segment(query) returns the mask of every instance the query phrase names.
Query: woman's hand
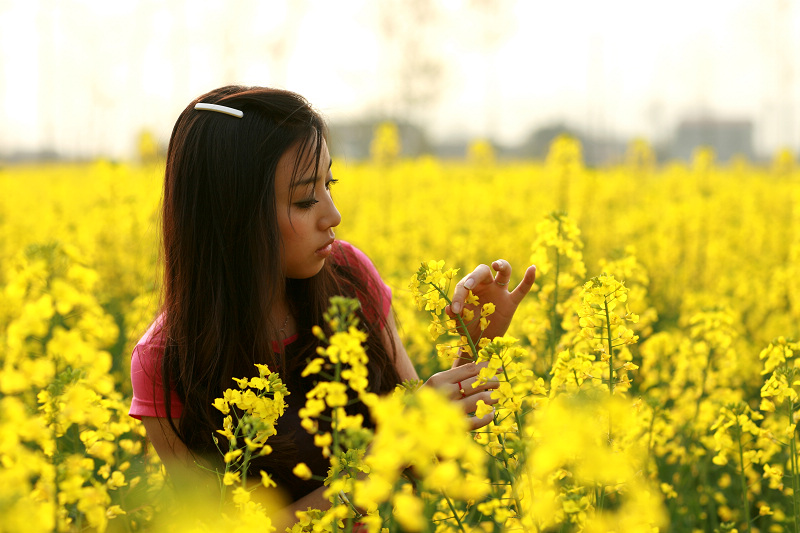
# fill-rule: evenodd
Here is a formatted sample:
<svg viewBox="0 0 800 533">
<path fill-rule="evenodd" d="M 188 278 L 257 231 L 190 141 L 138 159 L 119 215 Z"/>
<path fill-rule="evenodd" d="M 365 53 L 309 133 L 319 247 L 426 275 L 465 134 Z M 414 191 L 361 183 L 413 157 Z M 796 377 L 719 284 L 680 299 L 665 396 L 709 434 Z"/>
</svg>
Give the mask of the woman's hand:
<svg viewBox="0 0 800 533">
<path fill-rule="evenodd" d="M 436 388 L 448 397 L 468 415 L 475 412 L 478 400 L 483 400 L 486 405 L 493 405 L 497 403 L 496 399 L 491 398 L 491 391 L 498 388 L 499 382 L 496 377 L 477 387 L 473 388 L 473 384 L 478 381 L 478 375 L 481 369 L 486 367 L 488 363 L 477 364 L 469 363 L 437 373 L 430 377 L 423 386 L 428 386 Z M 493 419 L 494 411 L 491 412 L 480 418 L 473 416 L 467 416 L 471 432 L 490 423 Z"/>
<path fill-rule="evenodd" d="M 495 337 L 504 335 L 509 326 L 517 307 L 530 290 L 535 280 L 536 267 L 532 265 L 526 271 L 522 280 L 512 292 L 508 287 L 512 270 L 510 265 L 506 260 L 500 259 L 492 263 L 491 268 L 484 264 L 480 265 L 457 283 L 452 300 L 452 305 L 446 308 L 448 315 L 452 317 L 462 314 L 465 308 L 472 310 L 476 318 L 467 324 L 467 329 L 471 339 L 475 342 L 482 336 L 491 339 Z M 493 303 L 495 307 L 495 312 L 488 316 L 489 323 L 485 331 L 481 332 L 480 327 L 480 308 L 487 303 Z M 480 302 L 479 307 L 465 303 L 470 289 Z M 454 363 L 454 368 L 466 362 L 465 358 L 457 357 Z M 496 275 L 492 272 L 492 268 L 496 271 Z"/>
</svg>

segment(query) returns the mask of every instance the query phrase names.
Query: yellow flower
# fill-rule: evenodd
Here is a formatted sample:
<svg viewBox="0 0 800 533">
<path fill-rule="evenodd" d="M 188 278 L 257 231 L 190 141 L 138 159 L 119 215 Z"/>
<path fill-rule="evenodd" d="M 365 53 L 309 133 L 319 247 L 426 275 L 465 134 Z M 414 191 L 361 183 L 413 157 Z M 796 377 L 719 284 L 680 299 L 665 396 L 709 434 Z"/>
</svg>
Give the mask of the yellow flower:
<svg viewBox="0 0 800 533">
<path fill-rule="evenodd" d="M 107 486 L 110 490 L 114 490 L 123 486 L 127 485 L 124 474 L 120 470 L 115 470 L 111 475 L 109 480 L 107 482 Z"/>
<path fill-rule="evenodd" d="M 124 510 L 118 505 L 112 505 L 106 509 L 106 514 L 109 519 L 115 518 L 119 516 L 127 514 L 125 510 Z"/>
<path fill-rule="evenodd" d="M 453 460 L 443 461 L 436 465 L 426 478 L 427 485 L 435 490 L 442 491 L 448 490 L 452 486 L 462 481 L 462 474 L 457 464 Z"/>
<path fill-rule="evenodd" d="M 667 499 L 672 499 L 677 498 L 677 494 L 672 485 L 665 483 L 661 483 L 660 487 L 662 491 Z"/>
<path fill-rule="evenodd" d="M 424 507 L 422 501 L 412 494 L 399 493 L 394 496 L 393 500 L 394 510 L 393 514 L 395 518 L 403 528 L 404 530 L 412 532 L 420 531 L 424 529 L 425 523 L 423 511 Z"/>
<path fill-rule="evenodd" d="M 232 485 L 241 481 L 240 472 L 231 472 L 229 471 L 224 473 L 223 480 L 223 484 L 227 486 Z"/>
<path fill-rule="evenodd" d="M 268 488 L 277 486 L 275 482 L 271 477 L 269 474 L 262 470 L 261 469 L 260 473 L 262 480 L 261 482 L 264 487 Z"/>
<path fill-rule="evenodd" d="M 331 433 L 325 433 L 323 434 L 319 434 L 314 436 L 314 442 L 315 446 L 322 448 L 323 455 L 327 458 L 330 454 L 330 446 L 332 443 L 332 437 Z"/>
<path fill-rule="evenodd" d="M 227 401 L 223 398 L 216 398 L 212 405 L 218 410 L 227 415 L 230 411 L 229 405 Z"/>
<path fill-rule="evenodd" d="M 476 405 L 475 416 L 478 418 L 482 418 L 492 413 L 493 413 L 494 409 L 491 405 L 487 405 L 483 400 L 478 400 Z"/>
<path fill-rule="evenodd" d="M 299 478 L 305 480 L 309 480 L 312 476 L 312 472 L 306 464 L 301 462 L 296 465 L 293 470 L 293 474 Z"/>
<path fill-rule="evenodd" d="M 223 430 L 217 430 L 217 432 L 226 437 L 230 441 L 235 441 L 235 436 L 233 432 L 233 425 L 231 416 L 226 416 L 223 420 Z"/>
<path fill-rule="evenodd" d="M 224 456 L 224 462 L 227 463 L 231 463 L 243 454 L 243 451 L 240 449 L 236 449 L 226 453 Z"/>
<path fill-rule="evenodd" d="M 235 503 L 241 505 L 246 503 L 251 500 L 250 492 L 243 487 L 239 486 L 234 489 L 232 494 L 232 498 Z"/>
<path fill-rule="evenodd" d="M 312 374 L 318 374 L 321 370 L 324 363 L 324 359 L 318 357 L 309 362 L 305 369 L 302 371 L 301 376 L 305 377 Z"/>
</svg>

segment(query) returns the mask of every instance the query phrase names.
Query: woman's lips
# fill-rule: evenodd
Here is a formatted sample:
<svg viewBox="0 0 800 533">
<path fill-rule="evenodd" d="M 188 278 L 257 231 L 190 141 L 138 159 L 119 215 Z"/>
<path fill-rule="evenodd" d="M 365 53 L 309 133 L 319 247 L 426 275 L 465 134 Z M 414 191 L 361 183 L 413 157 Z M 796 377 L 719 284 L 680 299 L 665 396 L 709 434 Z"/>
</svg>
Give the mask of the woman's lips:
<svg viewBox="0 0 800 533">
<path fill-rule="evenodd" d="M 315 251 L 315 254 L 322 257 L 328 257 L 332 252 L 333 246 L 333 242 L 330 242 L 324 246 L 319 249 Z"/>
</svg>

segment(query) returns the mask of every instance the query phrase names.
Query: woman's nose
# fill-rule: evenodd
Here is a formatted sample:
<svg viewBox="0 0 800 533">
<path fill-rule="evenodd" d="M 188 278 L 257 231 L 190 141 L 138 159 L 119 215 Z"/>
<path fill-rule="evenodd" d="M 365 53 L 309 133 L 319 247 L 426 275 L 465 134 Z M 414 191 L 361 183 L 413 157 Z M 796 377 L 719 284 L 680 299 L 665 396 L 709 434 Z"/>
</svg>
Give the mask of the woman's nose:
<svg viewBox="0 0 800 533">
<path fill-rule="evenodd" d="M 328 198 L 325 215 L 320 219 L 320 229 L 325 230 L 339 225 L 341 221 L 341 215 L 331 197 Z"/>
</svg>

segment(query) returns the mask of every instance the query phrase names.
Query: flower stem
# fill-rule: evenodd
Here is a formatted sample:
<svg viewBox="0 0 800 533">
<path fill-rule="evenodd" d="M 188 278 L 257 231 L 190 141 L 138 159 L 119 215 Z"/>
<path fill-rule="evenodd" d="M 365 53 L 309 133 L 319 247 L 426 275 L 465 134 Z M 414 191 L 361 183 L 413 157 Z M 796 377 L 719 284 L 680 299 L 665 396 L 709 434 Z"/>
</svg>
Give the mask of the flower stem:
<svg viewBox="0 0 800 533">
<path fill-rule="evenodd" d="M 595 490 L 595 494 L 596 506 L 597 510 L 602 511 L 604 507 L 605 486 L 601 484 Z"/>
<path fill-rule="evenodd" d="M 611 329 L 610 314 L 608 296 L 604 297 L 604 304 L 606 319 L 606 325 L 608 348 L 609 378 L 609 389 L 610 395 L 613 399 L 613 391 L 614 387 L 613 376 L 613 349 L 611 335 Z M 612 418 L 609 412 L 609 419 L 608 442 L 612 443 Z"/>
<path fill-rule="evenodd" d="M 518 411 L 515 410 L 514 413 L 515 419 L 517 423 L 517 433 L 520 435 L 524 435 L 523 428 L 523 422 Z M 511 383 L 504 364 L 502 368 L 503 370 L 503 374 L 505 378 L 507 383 Z"/>
<path fill-rule="evenodd" d="M 332 421 L 331 426 L 333 450 L 333 456 L 340 460 L 340 453 L 339 439 L 337 410 L 334 408 L 332 412 Z M 334 382 L 340 382 L 341 368 L 341 361 L 337 361 L 335 368 Z M 334 533 L 338 532 L 338 521 L 334 520 L 332 524 Z"/>
<path fill-rule="evenodd" d="M 458 525 L 459 529 L 462 533 L 466 533 L 464 527 L 452 502 L 448 496 L 443 492 L 442 494 L 445 498 L 449 506 Z"/>
<path fill-rule="evenodd" d="M 792 496 L 794 512 L 795 533 L 800 533 L 800 512 L 798 498 L 798 492 L 800 489 L 800 482 L 798 468 L 797 454 L 796 431 L 793 431 L 791 436 L 790 445 L 792 476 L 792 486 L 793 492 Z M 794 402 L 789 399 L 789 424 L 792 425 L 792 418 L 794 410 Z"/>
<path fill-rule="evenodd" d="M 556 329 L 558 326 L 557 314 L 558 296 L 559 283 L 560 265 L 560 254 L 557 248 L 556 250 L 555 273 L 553 294 L 552 299 L 551 314 L 550 343 L 549 341 L 550 355 L 549 363 L 551 368 L 555 360 L 555 350 L 557 342 L 556 335 L 557 337 Z M 561 233 L 561 220 L 559 218 L 558 226 L 560 236 Z"/>
<path fill-rule="evenodd" d="M 739 425 L 739 434 L 738 441 L 739 447 L 740 469 L 741 467 L 740 475 L 742 486 L 742 491 L 743 505 L 745 514 L 745 518 L 747 526 L 747 531 L 751 532 L 750 511 L 747 495 L 747 482 L 745 474 L 745 468 L 742 439 L 743 429 Z"/>
<path fill-rule="evenodd" d="M 656 416 L 656 410 L 654 406 L 652 409 L 652 415 L 648 430 L 648 435 L 647 456 L 646 461 L 644 466 L 644 470 L 645 478 L 647 479 L 649 475 L 649 468 L 651 460 L 653 447 L 654 424 Z"/>
<path fill-rule="evenodd" d="M 461 315 L 456 315 L 456 318 L 465 334 L 468 343 L 472 353 L 472 358 L 477 358 L 478 353 L 475 344 L 472 340 L 466 325 Z M 439 293 L 443 299 L 447 302 L 447 304 L 452 306 L 452 301 L 445 292 L 441 290 L 438 286 L 431 284 Z"/>
</svg>

